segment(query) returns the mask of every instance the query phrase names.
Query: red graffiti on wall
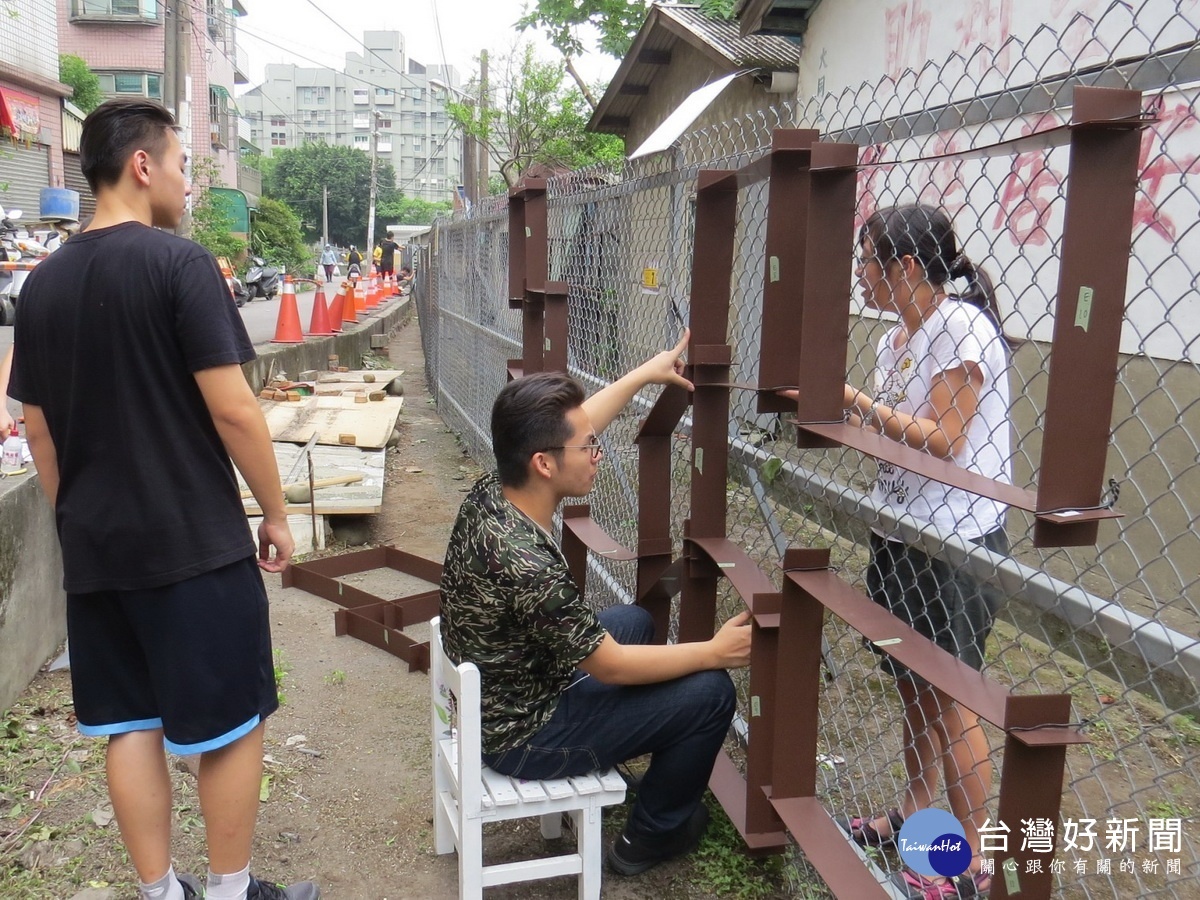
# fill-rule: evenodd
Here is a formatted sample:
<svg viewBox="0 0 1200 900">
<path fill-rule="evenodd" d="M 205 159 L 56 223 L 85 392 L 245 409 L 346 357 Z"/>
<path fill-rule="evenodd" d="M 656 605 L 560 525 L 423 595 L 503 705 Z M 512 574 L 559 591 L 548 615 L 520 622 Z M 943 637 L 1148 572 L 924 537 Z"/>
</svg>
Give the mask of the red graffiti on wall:
<svg viewBox="0 0 1200 900">
<path fill-rule="evenodd" d="M 1010 47 L 1006 44 L 1011 34 L 1011 0 L 970 0 L 961 4 L 962 16 L 955 24 L 959 40 L 958 49 L 972 63 L 971 67 L 986 70 L 994 68 L 1005 70 L 1009 68 Z"/>
<path fill-rule="evenodd" d="M 992 226 L 996 228 L 1004 227 L 1015 245 L 1043 246 L 1051 240 L 1047 227 L 1051 205 L 1061 192 L 1062 176 L 1050 167 L 1048 151 L 1032 151 L 1019 154 L 1013 159 L 1010 171 L 998 193 L 998 208 Z M 1056 122 L 1052 114 L 1044 114 L 1034 123 L 1026 123 L 1021 130 L 1021 137 L 1055 126 Z"/>
<path fill-rule="evenodd" d="M 881 179 L 885 180 L 889 166 L 876 164 L 882 163 L 888 145 L 880 143 L 863 147 L 860 155 L 859 168 L 856 176 L 858 200 L 855 221 L 855 233 L 857 233 L 864 223 L 878 208 L 881 190 Z"/>
<path fill-rule="evenodd" d="M 955 158 L 944 158 L 931 161 L 927 166 L 927 182 L 920 192 L 919 202 L 940 206 L 950 210 L 957 209 L 967 198 L 967 187 L 962 179 L 962 160 Z M 963 149 L 961 134 L 951 132 L 948 138 L 945 133 L 939 133 L 934 138 L 931 146 L 922 153 L 926 156 L 937 157 L 951 156 Z"/>
<path fill-rule="evenodd" d="M 885 61 L 887 74 L 894 76 L 909 68 L 916 68 L 928 60 L 928 46 L 933 14 L 924 7 L 923 0 L 901 0 L 903 1 L 885 10 Z"/>
<path fill-rule="evenodd" d="M 1183 139 L 1181 134 L 1195 130 L 1198 123 L 1192 107 L 1187 102 L 1179 101 L 1166 108 L 1164 99 L 1160 94 L 1151 105 L 1151 110 L 1158 115 L 1159 121 L 1142 135 L 1139 159 L 1141 189 L 1136 194 L 1133 219 L 1134 227 L 1143 226 L 1171 243 L 1177 237 L 1177 229 L 1174 220 L 1162 210 L 1161 203 L 1170 197 L 1170 192 L 1164 196 L 1165 181 L 1168 177 L 1189 174 L 1200 170 L 1196 154 L 1170 156 L 1167 149 L 1168 141 L 1193 145 L 1194 139 Z"/>
</svg>

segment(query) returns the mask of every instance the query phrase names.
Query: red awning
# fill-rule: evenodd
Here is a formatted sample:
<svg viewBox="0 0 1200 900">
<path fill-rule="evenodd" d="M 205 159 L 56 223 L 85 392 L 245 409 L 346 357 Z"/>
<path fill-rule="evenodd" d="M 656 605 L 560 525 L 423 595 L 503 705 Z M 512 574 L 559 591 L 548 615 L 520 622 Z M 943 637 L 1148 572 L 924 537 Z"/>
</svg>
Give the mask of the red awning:
<svg viewBox="0 0 1200 900">
<path fill-rule="evenodd" d="M 40 117 L 40 101 L 38 97 L 7 88 L 0 88 L 0 125 L 8 130 L 13 137 L 27 139 L 36 139 L 41 130 Z"/>
</svg>

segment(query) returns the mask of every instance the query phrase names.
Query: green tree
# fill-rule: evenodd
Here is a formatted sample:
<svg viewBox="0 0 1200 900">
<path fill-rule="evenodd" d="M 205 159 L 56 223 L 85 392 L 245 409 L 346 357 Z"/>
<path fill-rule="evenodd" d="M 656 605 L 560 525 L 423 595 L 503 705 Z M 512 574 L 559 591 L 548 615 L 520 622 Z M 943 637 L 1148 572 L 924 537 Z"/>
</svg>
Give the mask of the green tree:
<svg viewBox="0 0 1200 900">
<path fill-rule="evenodd" d="M 212 157 L 204 156 L 194 160 L 192 166 L 192 207 L 189 237 L 211 251 L 215 256 L 228 258 L 231 262 L 241 257 L 246 249 L 245 242 L 231 233 L 235 222 L 227 197 L 208 189 L 222 186 L 217 163 Z"/>
<path fill-rule="evenodd" d="M 379 204 L 377 208 L 377 220 L 385 227 L 390 224 L 409 225 L 431 224 L 434 219 L 451 211 L 452 205 L 451 201 L 434 202 L 402 195 L 391 202 Z"/>
<path fill-rule="evenodd" d="M 514 49 L 511 55 L 498 59 L 487 108 L 481 112 L 476 106 L 459 103 L 447 103 L 448 112 L 457 124 L 481 143 L 494 161 L 508 186 L 514 186 L 525 169 L 536 163 L 577 168 L 600 161 L 620 158 L 624 151 L 623 141 L 618 137 L 587 132 L 586 127 L 590 114 L 581 91 L 565 86 L 565 64 L 545 62 L 536 58 L 532 45 L 524 44 Z"/>
<path fill-rule="evenodd" d="M 300 219 L 290 207 L 281 201 L 265 197 L 259 199 L 259 206 L 252 218 L 250 243 L 253 252 L 274 264 L 284 266 L 289 273 L 310 275 L 313 269 L 314 262 L 304 240 Z"/>
<path fill-rule="evenodd" d="M 96 108 L 104 100 L 99 78 L 90 68 L 84 59 L 74 54 L 59 54 L 59 81 L 73 88 L 71 102 L 86 114 Z"/>
<path fill-rule="evenodd" d="M 263 169 L 264 194 L 284 202 L 300 217 L 304 234 L 309 241 L 319 239 L 322 220 L 322 187 L 328 187 L 330 239 L 338 243 L 359 245 L 363 242 L 368 214 L 370 187 L 370 157 L 359 149 L 316 143 L 277 152 Z M 390 203 L 397 195 L 394 169 L 390 163 L 378 163 L 376 173 L 377 203 Z"/>
<path fill-rule="evenodd" d="M 588 105 L 593 109 L 597 106 L 593 92 L 575 69 L 574 62 L 586 49 L 579 35 L 580 29 L 587 25 L 597 34 L 596 45 L 601 52 L 616 58 L 624 56 L 651 9 L 653 0 L 535 0 L 515 25 L 522 31 L 532 28 L 540 29 L 564 58 L 567 73 L 574 79 Z M 699 0 L 700 11 L 712 18 L 731 19 L 738 0 Z"/>
</svg>

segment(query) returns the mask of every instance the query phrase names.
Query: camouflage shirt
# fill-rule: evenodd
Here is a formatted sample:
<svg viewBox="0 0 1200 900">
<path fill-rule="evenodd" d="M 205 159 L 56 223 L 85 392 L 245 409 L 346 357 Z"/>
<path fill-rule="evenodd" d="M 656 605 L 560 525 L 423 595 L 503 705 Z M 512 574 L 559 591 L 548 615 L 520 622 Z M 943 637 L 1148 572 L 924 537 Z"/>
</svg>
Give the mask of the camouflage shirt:
<svg viewBox="0 0 1200 900">
<path fill-rule="evenodd" d="M 578 664 L 598 647 L 606 634 L 593 610 L 586 605 L 556 541 L 505 498 L 497 474 L 481 477 L 462 504 L 448 546 L 441 585 L 442 633 L 446 654 L 457 663 L 470 660 L 480 668 L 482 687 L 482 739 L 484 752 L 498 753 L 527 743 L 551 717 Z"/>
</svg>

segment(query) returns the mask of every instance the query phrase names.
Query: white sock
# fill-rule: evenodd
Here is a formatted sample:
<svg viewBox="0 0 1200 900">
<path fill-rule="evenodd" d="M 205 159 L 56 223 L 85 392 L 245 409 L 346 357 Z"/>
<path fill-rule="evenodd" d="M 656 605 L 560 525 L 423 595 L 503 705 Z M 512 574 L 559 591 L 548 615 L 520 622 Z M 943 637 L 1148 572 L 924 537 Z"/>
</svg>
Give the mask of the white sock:
<svg viewBox="0 0 1200 900">
<path fill-rule="evenodd" d="M 247 866 L 238 872 L 230 874 L 220 875 L 214 873 L 210 870 L 207 877 L 206 900 L 246 900 L 250 881 L 249 870 L 249 863 Z"/>
<path fill-rule="evenodd" d="M 184 894 L 182 886 L 176 877 L 172 865 L 163 877 L 151 884 L 139 883 L 139 889 L 142 900 L 184 900 Z"/>
</svg>

